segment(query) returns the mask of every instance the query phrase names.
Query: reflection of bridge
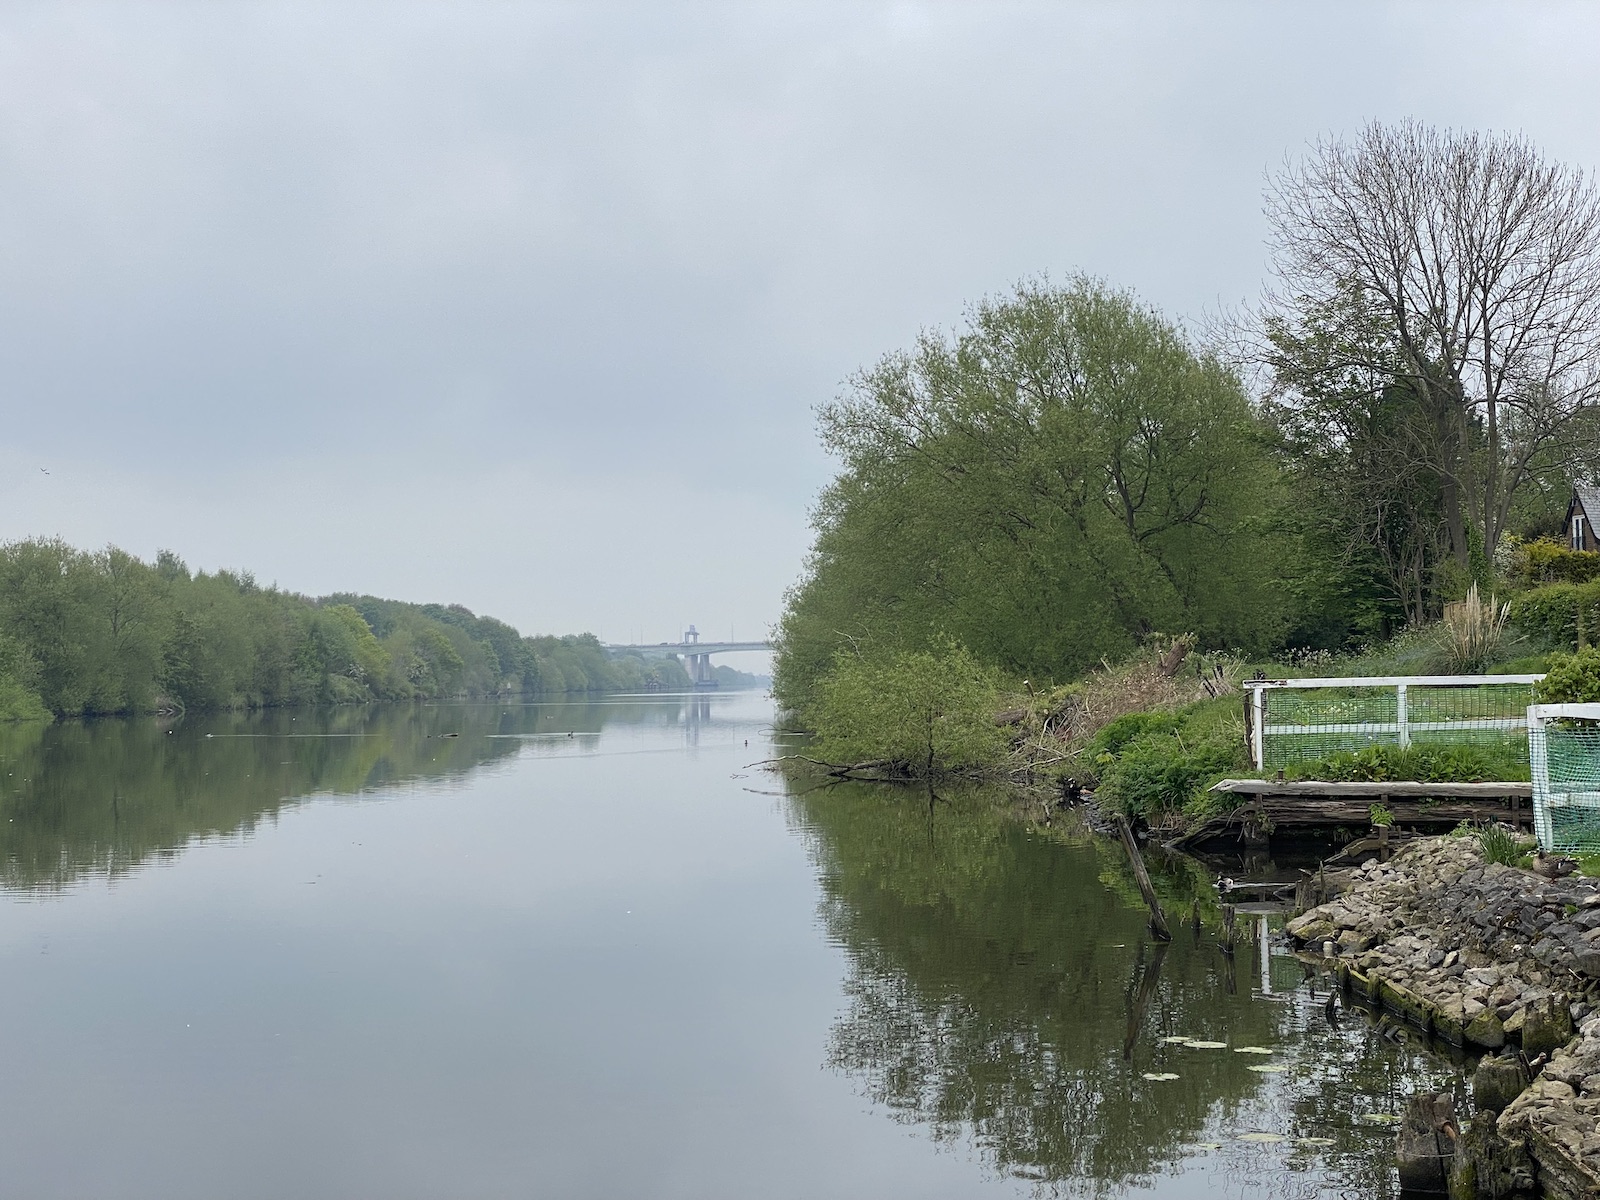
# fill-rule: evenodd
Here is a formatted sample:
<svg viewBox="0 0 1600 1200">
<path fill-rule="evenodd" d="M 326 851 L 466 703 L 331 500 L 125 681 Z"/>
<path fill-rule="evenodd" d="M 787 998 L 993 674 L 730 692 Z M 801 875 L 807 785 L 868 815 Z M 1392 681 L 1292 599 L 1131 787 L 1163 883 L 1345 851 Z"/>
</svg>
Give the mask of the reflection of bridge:
<svg viewBox="0 0 1600 1200">
<path fill-rule="evenodd" d="M 613 653 L 636 654 L 646 658 L 655 657 L 682 656 L 689 676 L 695 687 L 716 687 L 716 681 L 709 662 L 711 654 L 737 652 L 767 651 L 772 649 L 771 643 L 764 641 L 738 642 L 701 642 L 699 632 L 691 625 L 680 642 L 630 645 L 615 644 L 607 645 L 606 649 Z"/>
</svg>

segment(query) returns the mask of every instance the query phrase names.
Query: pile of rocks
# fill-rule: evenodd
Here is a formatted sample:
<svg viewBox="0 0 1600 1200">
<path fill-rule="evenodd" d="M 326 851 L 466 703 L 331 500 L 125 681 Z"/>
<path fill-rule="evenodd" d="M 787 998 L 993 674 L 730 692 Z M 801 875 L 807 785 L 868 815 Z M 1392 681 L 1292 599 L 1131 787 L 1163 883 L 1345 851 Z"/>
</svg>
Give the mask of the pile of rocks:
<svg viewBox="0 0 1600 1200">
<path fill-rule="evenodd" d="M 1476 837 L 1419 840 L 1386 863 L 1369 863 L 1358 870 L 1345 894 L 1292 920 L 1287 929 L 1310 953 L 1334 957 L 1344 985 L 1446 1041 L 1497 1051 L 1520 1042 L 1520 1059 L 1485 1060 L 1474 1095 L 1480 1112 L 1466 1138 L 1467 1156 L 1476 1163 L 1476 1195 L 1504 1195 L 1536 1172 L 1546 1195 L 1600 1196 L 1600 1017 L 1592 1006 L 1600 991 L 1600 881 L 1572 877 L 1555 881 L 1526 870 L 1484 861 Z"/>
</svg>

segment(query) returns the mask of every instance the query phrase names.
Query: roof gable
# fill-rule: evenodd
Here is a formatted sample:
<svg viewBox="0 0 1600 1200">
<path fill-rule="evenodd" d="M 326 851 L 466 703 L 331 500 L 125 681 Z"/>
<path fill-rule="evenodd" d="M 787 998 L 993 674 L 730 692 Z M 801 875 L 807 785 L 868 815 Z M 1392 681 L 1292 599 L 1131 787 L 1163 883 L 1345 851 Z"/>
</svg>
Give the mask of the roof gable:
<svg viewBox="0 0 1600 1200">
<path fill-rule="evenodd" d="M 1581 505 L 1585 515 L 1591 524 L 1600 521 L 1600 488 L 1595 485 L 1582 483 L 1575 485 L 1575 499 Z M 1569 505 L 1568 519 L 1570 520 L 1572 513 Z"/>
</svg>

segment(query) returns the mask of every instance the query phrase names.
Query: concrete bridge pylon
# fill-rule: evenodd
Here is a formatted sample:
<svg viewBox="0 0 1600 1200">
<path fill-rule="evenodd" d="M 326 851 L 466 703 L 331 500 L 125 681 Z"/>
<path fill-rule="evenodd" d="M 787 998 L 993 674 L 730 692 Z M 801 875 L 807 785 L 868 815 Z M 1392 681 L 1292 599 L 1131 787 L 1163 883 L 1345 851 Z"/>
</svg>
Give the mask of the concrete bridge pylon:
<svg viewBox="0 0 1600 1200">
<path fill-rule="evenodd" d="M 635 654 L 646 658 L 676 656 L 681 659 L 694 687 L 710 689 L 717 686 L 711 662 L 712 654 L 760 651 L 769 651 L 773 648 L 769 641 L 727 642 L 702 641 L 699 631 L 691 624 L 677 643 L 635 644 L 607 644 L 606 649 L 613 653 Z"/>
</svg>

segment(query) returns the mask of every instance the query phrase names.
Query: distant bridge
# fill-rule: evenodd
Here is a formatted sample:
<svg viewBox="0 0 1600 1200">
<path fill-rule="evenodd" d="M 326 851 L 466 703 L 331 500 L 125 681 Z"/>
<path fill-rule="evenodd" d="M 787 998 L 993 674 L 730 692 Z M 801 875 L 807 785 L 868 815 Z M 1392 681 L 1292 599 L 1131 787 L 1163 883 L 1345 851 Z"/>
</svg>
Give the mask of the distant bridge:
<svg viewBox="0 0 1600 1200">
<path fill-rule="evenodd" d="M 604 648 L 615 654 L 635 654 L 646 658 L 655 657 L 682 656 L 691 680 L 696 687 L 716 687 L 716 681 L 710 665 L 710 655 L 715 654 L 737 652 L 770 651 L 773 647 L 769 641 L 701 641 L 697 630 L 692 624 L 679 642 L 664 642 L 652 644 L 609 644 Z"/>
</svg>

